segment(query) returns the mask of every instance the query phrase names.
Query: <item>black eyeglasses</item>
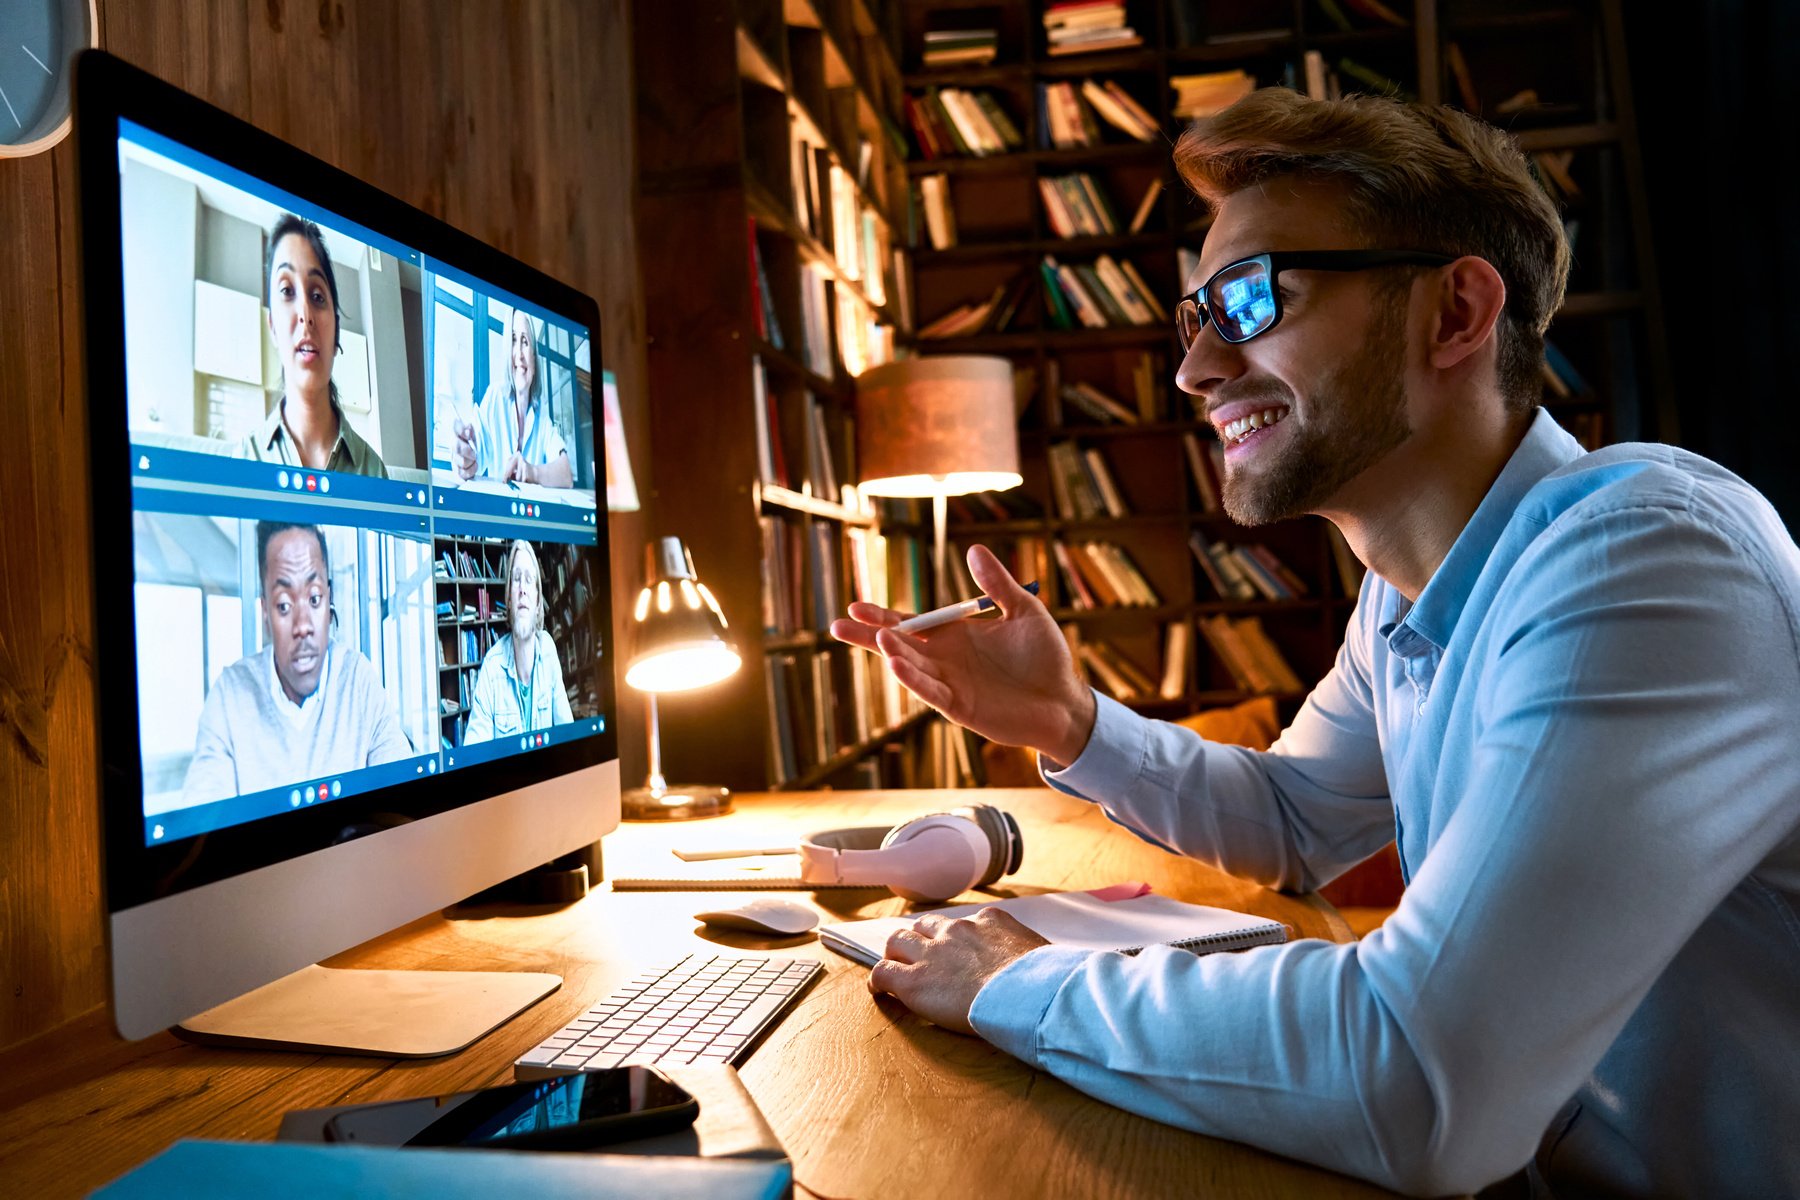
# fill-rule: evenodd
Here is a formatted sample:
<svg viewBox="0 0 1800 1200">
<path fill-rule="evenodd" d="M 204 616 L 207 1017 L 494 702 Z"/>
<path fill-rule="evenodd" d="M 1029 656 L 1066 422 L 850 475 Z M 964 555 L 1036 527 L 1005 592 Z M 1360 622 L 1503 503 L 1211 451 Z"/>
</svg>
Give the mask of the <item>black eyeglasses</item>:
<svg viewBox="0 0 1800 1200">
<path fill-rule="evenodd" d="M 1244 343 L 1277 325 L 1282 314 L 1278 281 L 1280 271 L 1295 269 L 1338 271 L 1355 271 L 1391 265 L 1441 266 L 1455 261 L 1454 257 L 1433 252 L 1406 250 L 1326 250 L 1264 253 L 1233 262 L 1213 274 L 1198 290 L 1181 298 L 1176 307 L 1176 324 L 1183 352 L 1188 351 L 1210 319 L 1225 342 Z"/>
</svg>

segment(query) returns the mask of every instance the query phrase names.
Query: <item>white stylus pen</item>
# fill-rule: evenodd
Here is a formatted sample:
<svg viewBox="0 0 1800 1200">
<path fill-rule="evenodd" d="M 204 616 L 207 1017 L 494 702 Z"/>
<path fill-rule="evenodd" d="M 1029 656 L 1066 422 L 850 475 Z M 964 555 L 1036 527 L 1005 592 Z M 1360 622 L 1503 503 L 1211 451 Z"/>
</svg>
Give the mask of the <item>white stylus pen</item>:
<svg viewBox="0 0 1800 1200">
<path fill-rule="evenodd" d="M 922 613 L 904 620 L 893 627 L 899 632 L 911 633 L 929 629 L 978 614 L 995 608 L 998 602 L 985 595 L 967 601 Z M 1024 590 L 1036 595 L 1040 586 L 1036 580 L 1024 585 Z"/>
</svg>

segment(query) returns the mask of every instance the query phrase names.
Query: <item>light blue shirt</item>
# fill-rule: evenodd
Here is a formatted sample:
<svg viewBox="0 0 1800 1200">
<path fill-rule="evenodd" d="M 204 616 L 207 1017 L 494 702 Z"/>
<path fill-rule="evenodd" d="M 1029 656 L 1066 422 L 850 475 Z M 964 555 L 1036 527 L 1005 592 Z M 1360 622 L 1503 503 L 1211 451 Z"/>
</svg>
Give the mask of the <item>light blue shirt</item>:
<svg viewBox="0 0 1800 1200">
<path fill-rule="evenodd" d="M 1474 1190 L 1526 1167 L 1566 1194 L 1800 1195 L 1800 648 L 1800 553 L 1765 500 L 1725 469 L 1670 446 L 1618 445 L 1588 455 L 1542 411 L 1415 605 L 1370 573 L 1333 668 L 1268 753 L 1215 744 L 1101 698 L 1094 734 L 1076 763 L 1044 775 L 1157 844 L 1281 889 L 1316 889 L 1396 836 L 1409 889 L 1394 916 L 1359 944 L 1308 941 L 1207 957 L 1156 947 L 1136 957 L 1045 947 L 1017 959 L 982 988 L 969 1017 L 980 1034 L 1012 1053 L 1121 1108 L 1424 1194 Z"/>
<path fill-rule="evenodd" d="M 494 384 L 489 387 L 479 407 L 478 420 L 476 478 L 499 479 L 512 456 L 517 453 L 531 466 L 548 466 L 567 453 L 566 444 L 554 421 L 550 418 L 543 395 L 529 402 L 521 435 L 514 397 L 508 385 Z"/>
<path fill-rule="evenodd" d="M 528 681 L 518 676 L 511 635 L 506 632 L 488 649 L 478 670 L 471 699 L 471 713 L 464 739 L 464 745 L 550 728 L 573 721 L 556 647 L 548 633 L 540 629 L 535 636 L 533 662 Z"/>
</svg>

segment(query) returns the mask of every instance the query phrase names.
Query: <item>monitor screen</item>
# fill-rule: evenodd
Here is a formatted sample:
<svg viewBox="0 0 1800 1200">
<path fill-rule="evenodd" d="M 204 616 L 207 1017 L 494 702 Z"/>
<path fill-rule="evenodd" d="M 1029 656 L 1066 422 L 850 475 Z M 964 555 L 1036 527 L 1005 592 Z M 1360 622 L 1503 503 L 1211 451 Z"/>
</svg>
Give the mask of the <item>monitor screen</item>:
<svg viewBox="0 0 1800 1200">
<path fill-rule="evenodd" d="M 101 598 L 101 612 L 131 623 L 140 845 L 152 852 L 124 887 L 144 900 L 613 756 L 606 558 L 594 394 L 597 350 L 590 315 L 534 297 L 442 247 L 444 226 L 415 241 L 406 227 L 332 205 L 342 183 L 310 192 L 302 178 L 271 178 L 208 153 L 177 134 L 121 118 L 117 123 L 125 431 L 131 539 L 130 592 Z"/>
</svg>

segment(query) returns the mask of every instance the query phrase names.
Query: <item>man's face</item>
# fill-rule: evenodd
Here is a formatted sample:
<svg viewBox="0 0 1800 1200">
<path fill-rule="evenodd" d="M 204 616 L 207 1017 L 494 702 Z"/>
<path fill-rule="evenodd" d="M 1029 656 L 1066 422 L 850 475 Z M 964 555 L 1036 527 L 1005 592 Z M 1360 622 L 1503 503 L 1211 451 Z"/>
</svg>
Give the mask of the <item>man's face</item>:
<svg viewBox="0 0 1800 1200">
<path fill-rule="evenodd" d="M 1222 500 L 1228 514 L 1242 525 L 1262 524 L 1322 510 L 1350 483 L 1410 437 L 1403 381 L 1405 353 L 1405 291 L 1390 299 L 1378 285 L 1384 272 L 1283 271 L 1278 279 L 1282 316 L 1274 327 L 1246 343 L 1227 344 L 1209 322 L 1190 348 L 1177 373 L 1178 386 L 1204 400 L 1204 412 L 1226 450 Z M 1226 265 L 1266 251 L 1367 248 L 1368 240 L 1349 229 L 1340 218 L 1340 194 L 1335 186 L 1279 179 L 1228 198 L 1208 233 L 1199 269 L 1183 286 L 1189 293 Z M 1261 424 L 1253 430 L 1242 424 L 1247 417 Z"/>
<path fill-rule="evenodd" d="M 310 531 L 290 528 L 271 537 L 265 556 L 262 605 L 273 643 L 276 673 L 288 698 L 299 704 L 317 689 L 329 635 L 330 591 L 319 540 Z"/>
<path fill-rule="evenodd" d="M 512 626 L 514 637 L 527 638 L 535 633 L 538 620 L 538 577 L 531 558 L 522 553 L 513 554 L 508 590 Z"/>
</svg>

